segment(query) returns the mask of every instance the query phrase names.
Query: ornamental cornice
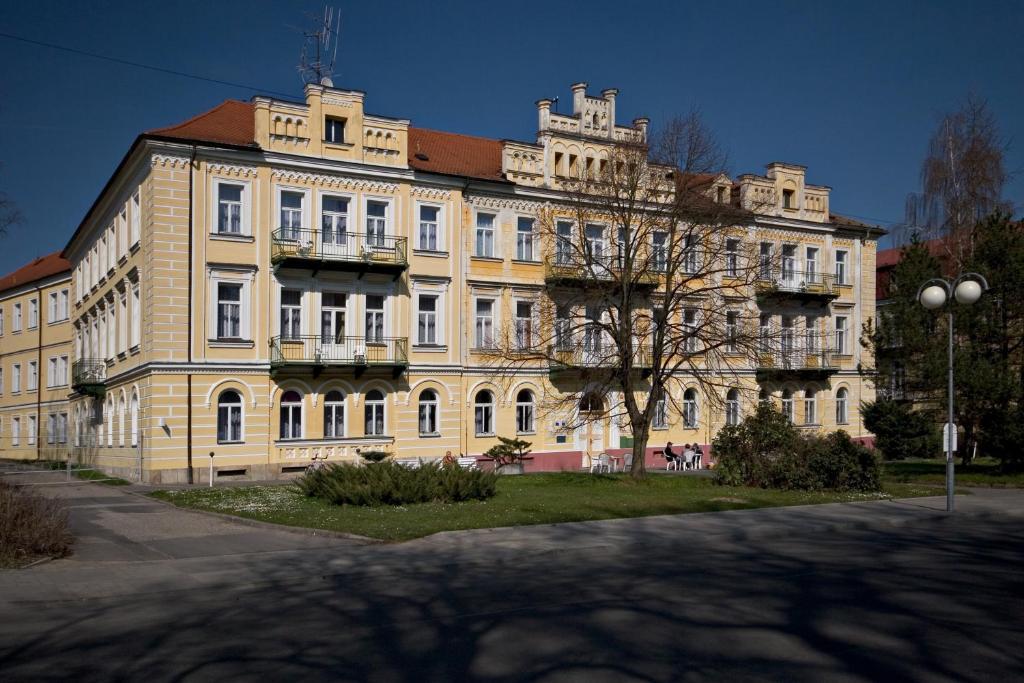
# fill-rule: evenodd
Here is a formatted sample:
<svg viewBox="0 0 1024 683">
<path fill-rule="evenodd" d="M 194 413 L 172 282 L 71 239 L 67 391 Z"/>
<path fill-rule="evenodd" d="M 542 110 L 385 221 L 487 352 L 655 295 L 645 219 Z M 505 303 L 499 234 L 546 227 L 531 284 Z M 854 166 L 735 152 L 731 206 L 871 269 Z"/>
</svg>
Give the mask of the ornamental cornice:
<svg viewBox="0 0 1024 683">
<path fill-rule="evenodd" d="M 232 164 L 220 162 L 211 162 L 208 165 L 209 172 L 221 175 L 226 175 L 236 177 L 255 177 L 258 171 L 258 167 L 249 165 Z"/>
<path fill-rule="evenodd" d="M 290 182 L 299 182 L 316 184 L 333 188 L 384 193 L 395 193 L 398 188 L 398 184 L 376 180 L 360 179 L 287 169 L 276 168 L 272 170 L 272 179 Z"/>
<path fill-rule="evenodd" d="M 151 166 L 154 167 L 186 168 L 189 163 L 189 158 L 184 156 L 172 155 L 155 153 L 151 157 Z"/>
<path fill-rule="evenodd" d="M 449 200 L 451 197 L 451 192 L 445 189 L 428 187 L 413 186 L 411 190 L 411 194 L 413 197 L 426 199 L 439 200 Z"/>
<path fill-rule="evenodd" d="M 480 208 L 505 209 L 506 208 L 525 213 L 535 214 L 539 213 L 544 204 L 540 202 L 511 197 L 499 197 L 472 195 L 467 195 L 465 198 L 466 203 L 472 206 Z"/>
</svg>

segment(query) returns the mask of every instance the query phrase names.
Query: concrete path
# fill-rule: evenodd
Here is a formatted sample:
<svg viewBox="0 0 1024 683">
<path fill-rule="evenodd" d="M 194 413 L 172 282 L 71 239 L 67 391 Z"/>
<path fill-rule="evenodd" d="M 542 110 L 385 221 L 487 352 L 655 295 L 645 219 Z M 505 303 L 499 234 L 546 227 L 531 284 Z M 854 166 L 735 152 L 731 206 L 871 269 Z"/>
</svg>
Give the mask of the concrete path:
<svg viewBox="0 0 1024 683">
<path fill-rule="evenodd" d="M 942 513 L 943 498 L 716 513 L 447 533 L 398 545 L 373 545 L 247 527 L 161 507 L 100 486 L 88 485 L 73 497 L 75 526 L 97 540 L 82 545 L 94 554 L 0 575 L 0 670 L 5 680 L 108 679 L 184 680 L 261 679 L 283 680 L 480 681 L 881 680 L 1014 680 L 1024 669 L 1020 644 L 1024 629 L 1024 492 L 992 490 L 958 498 L 958 514 Z M 104 548 L 123 557 L 102 559 Z"/>
</svg>

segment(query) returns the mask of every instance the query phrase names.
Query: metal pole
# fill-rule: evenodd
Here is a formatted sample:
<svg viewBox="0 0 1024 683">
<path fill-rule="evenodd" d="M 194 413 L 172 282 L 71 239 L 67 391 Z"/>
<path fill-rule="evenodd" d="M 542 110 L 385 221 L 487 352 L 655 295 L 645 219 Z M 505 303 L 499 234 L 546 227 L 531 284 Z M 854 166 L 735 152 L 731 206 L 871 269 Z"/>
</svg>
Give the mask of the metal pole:
<svg viewBox="0 0 1024 683">
<path fill-rule="evenodd" d="M 214 475 L 214 452 L 210 452 L 209 455 L 210 459 L 209 470 L 209 487 L 212 488 L 214 484 L 213 485 Z"/>
<path fill-rule="evenodd" d="M 954 315 L 950 308 L 949 315 L 948 370 L 948 418 L 947 451 L 946 474 L 947 501 L 946 510 L 951 513 L 954 511 L 954 468 L 953 445 L 955 431 L 954 420 L 954 368 L 953 337 Z"/>
</svg>

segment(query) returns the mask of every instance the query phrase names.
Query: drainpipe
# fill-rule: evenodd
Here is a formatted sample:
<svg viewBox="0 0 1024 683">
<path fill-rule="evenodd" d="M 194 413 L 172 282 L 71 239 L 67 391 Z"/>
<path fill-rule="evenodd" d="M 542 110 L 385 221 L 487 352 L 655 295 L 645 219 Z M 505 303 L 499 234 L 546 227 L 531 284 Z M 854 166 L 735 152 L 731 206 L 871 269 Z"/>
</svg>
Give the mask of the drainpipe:
<svg viewBox="0 0 1024 683">
<path fill-rule="evenodd" d="M 193 351 L 193 244 L 194 184 L 193 180 L 197 146 L 193 143 L 189 164 L 187 259 L 188 257 L 187 276 L 187 363 L 191 366 Z M 194 479 L 192 453 L 193 445 L 192 388 L 192 374 L 190 368 L 186 375 L 186 395 L 187 427 L 186 431 L 187 445 L 187 482 L 193 485 Z"/>
<path fill-rule="evenodd" d="M 42 318 L 43 304 L 41 286 L 36 284 L 37 299 L 37 362 L 36 391 L 37 393 L 35 442 L 36 448 L 36 461 L 40 460 L 42 444 L 41 443 L 41 402 L 42 386 L 41 382 L 42 374 Z"/>
<path fill-rule="evenodd" d="M 463 404 L 459 408 L 460 420 L 462 424 L 460 450 L 462 455 L 469 456 L 468 447 L 468 429 L 467 408 L 465 404 L 467 385 L 466 371 L 468 356 L 468 343 L 466 339 L 466 313 L 465 308 L 468 301 L 466 295 L 469 265 L 468 251 L 465 247 L 465 236 L 463 228 L 464 213 L 467 207 L 466 195 L 470 182 L 466 180 L 462 189 L 461 196 L 458 229 L 456 233 L 460 242 L 459 246 L 462 259 L 461 268 L 461 281 L 459 285 L 460 293 L 456 298 L 459 303 L 459 316 L 460 320 L 459 331 L 460 338 L 459 343 L 462 390 L 460 400 Z"/>
</svg>

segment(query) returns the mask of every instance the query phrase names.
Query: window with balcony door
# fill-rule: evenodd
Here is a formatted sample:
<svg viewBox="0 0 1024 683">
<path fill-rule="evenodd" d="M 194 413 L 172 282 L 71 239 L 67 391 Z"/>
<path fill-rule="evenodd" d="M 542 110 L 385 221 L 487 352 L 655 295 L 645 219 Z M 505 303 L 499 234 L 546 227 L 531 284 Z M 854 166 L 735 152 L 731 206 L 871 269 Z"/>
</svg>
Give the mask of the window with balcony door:
<svg viewBox="0 0 1024 683">
<path fill-rule="evenodd" d="M 387 246 L 387 232 L 389 203 L 378 201 L 368 201 L 366 207 L 366 240 L 369 247 L 383 248 Z"/>
<path fill-rule="evenodd" d="M 282 338 L 289 339 L 300 339 L 302 328 L 302 295 L 301 291 L 289 289 L 282 289 L 280 296 L 280 333 Z"/>
<path fill-rule="evenodd" d="M 821 282 L 818 266 L 819 253 L 819 249 L 814 247 L 807 247 L 805 251 L 805 262 L 804 266 L 806 281 L 810 284 L 817 284 Z"/>
<path fill-rule="evenodd" d="M 365 316 L 365 335 L 367 343 L 383 343 L 385 332 L 385 296 L 381 295 L 367 295 L 365 298 L 366 307 Z"/>
<path fill-rule="evenodd" d="M 330 196 L 326 195 L 321 197 L 321 240 L 322 250 L 325 256 L 336 255 L 347 255 L 349 243 L 348 227 L 349 215 L 349 200 L 344 197 Z"/>
<path fill-rule="evenodd" d="M 848 252 L 840 250 L 835 251 L 835 276 L 836 284 L 843 285 L 847 284 L 847 264 Z"/>
<path fill-rule="evenodd" d="M 338 292 L 321 292 L 321 343 L 325 345 L 332 345 L 343 344 L 345 340 L 346 328 L 347 294 Z"/>
<path fill-rule="evenodd" d="M 668 233 L 661 231 L 654 231 L 652 234 L 652 269 L 657 272 L 663 272 L 667 270 L 668 260 L 667 246 L 668 244 Z"/>
<path fill-rule="evenodd" d="M 736 239 L 728 239 L 726 242 L 726 275 L 729 277 L 739 277 L 739 251 L 740 241 Z"/>
<path fill-rule="evenodd" d="M 304 205 L 305 196 L 302 192 L 282 191 L 280 195 L 280 226 L 282 239 L 299 241 L 302 237 Z"/>
</svg>

